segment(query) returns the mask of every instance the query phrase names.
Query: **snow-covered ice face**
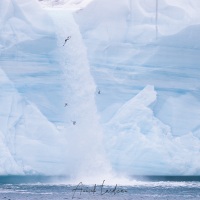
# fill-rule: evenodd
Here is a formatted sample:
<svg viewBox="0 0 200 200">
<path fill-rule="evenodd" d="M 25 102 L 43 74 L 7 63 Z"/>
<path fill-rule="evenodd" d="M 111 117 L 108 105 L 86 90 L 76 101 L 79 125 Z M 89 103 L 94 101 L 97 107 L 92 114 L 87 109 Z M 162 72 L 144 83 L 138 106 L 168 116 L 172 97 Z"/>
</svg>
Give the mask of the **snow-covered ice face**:
<svg viewBox="0 0 200 200">
<path fill-rule="evenodd" d="M 161 0 L 154 1 L 146 0 L 106 0 L 80 1 L 70 0 L 50 1 L 1 0 L 0 7 L 0 112 L 0 158 L 0 173 L 34 173 L 57 174 L 68 173 L 75 174 L 83 169 L 89 172 L 108 167 L 110 163 L 119 172 L 131 174 L 160 174 L 197 174 L 200 170 L 199 151 L 200 125 L 199 64 L 200 34 L 199 1 L 195 0 Z M 49 8 L 43 10 L 40 4 Z M 64 43 L 69 36 L 70 40 Z M 68 106 L 63 107 L 66 101 Z M 92 165 L 92 171 L 88 170 Z M 73 121 L 77 122 L 74 127 Z"/>
<path fill-rule="evenodd" d="M 49 7 L 64 8 L 70 10 L 77 10 L 82 9 L 93 0 L 39 0 L 40 3 L 45 7 Z"/>
</svg>

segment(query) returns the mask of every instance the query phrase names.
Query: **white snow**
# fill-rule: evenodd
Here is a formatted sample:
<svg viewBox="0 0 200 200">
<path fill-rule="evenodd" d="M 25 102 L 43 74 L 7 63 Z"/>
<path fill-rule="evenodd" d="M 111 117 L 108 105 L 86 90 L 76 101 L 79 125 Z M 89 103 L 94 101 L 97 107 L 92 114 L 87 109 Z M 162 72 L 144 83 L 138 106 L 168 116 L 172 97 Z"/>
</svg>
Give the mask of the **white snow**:
<svg viewBox="0 0 200 200">
<path fill-rule="evenodd" d="M 54 7 L 55 8 L 60 9 L 67 8 L 67 10 L 78 10 L 82 9 L 88 5 L 92 0 L 39 0 L 39 1 L 44 8 Z"/>
</svg>

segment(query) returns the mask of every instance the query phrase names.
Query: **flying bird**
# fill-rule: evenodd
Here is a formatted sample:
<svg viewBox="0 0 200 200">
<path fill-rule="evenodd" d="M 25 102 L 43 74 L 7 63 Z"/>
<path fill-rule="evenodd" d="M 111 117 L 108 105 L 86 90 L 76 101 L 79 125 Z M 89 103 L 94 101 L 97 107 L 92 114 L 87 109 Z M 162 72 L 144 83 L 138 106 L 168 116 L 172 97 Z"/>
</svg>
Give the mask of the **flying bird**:
<svg viewBox="0 0 200 200">
<path fill-rule="evenodd" d="M 71 120 L 74 126 L 75 124 L 76 126 L 76 121 L 73 121 Z"/>
<path fill-rule="evenodd" d="M 62 45 L 65 46 L 66 42 L 72 37 L 70 36 L 68 36 L 65 40 L 64 44 Z"/>
</svg>

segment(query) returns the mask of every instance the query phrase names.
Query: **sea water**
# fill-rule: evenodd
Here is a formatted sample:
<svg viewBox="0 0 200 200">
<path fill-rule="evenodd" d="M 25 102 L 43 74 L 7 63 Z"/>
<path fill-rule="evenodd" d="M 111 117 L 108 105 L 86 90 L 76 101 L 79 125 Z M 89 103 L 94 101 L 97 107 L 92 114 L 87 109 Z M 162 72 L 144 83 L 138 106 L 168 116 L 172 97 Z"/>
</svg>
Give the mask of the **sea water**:
<svg viewBox="0 0 200 200">
<path fill-rule="evenodd" d="M 153 179 L 155 180 L 143 181 L 136 181 L 131 185 L 122 185 L 118 183 L 111 185 L 107 185 L 105 179 L 100 183 L 95 183 L 90 185 L 86 185 L 82 182 L 78 182 L 72 185 L 71 184 L 51 183 L 18 183 L 15 181 L 14 185 L 6 182 L 0 184 L 0 199 L 15 200 L 35 200 L 39 199 L 46 200 L 76 199 L 84 199 L 82 200 L 91 199 L 98 200 L 105 199 L 128 200 L 193 200 L 200 200 L 200 181 L 184 181 L 180 180 L 172 181 L 164 180 L 166 181 L 161 181 Z"/>
</svg>

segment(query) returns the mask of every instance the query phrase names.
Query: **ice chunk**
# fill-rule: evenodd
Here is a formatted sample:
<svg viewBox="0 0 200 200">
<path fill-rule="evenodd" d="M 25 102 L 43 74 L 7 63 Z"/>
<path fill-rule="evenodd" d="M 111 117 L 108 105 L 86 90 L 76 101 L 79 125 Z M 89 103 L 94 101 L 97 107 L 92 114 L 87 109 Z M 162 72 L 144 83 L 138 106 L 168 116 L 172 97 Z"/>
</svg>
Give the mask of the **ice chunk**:
<svg viewBox="0 0 200 200">
<path fill-rule="evenodd" d="M 156 100 L 156 93 L 152 86 L 147 86 L 138 94 L 123 105 L 111 119 L 105 128 L 108 132 L 108 137 L 105 139 L 107 151 L 114 168 L 116 170 L 120 173 L 128 175 L 170 175 L 174 174 L 178 175 L 189 174 L 198 174 L 200 170 L 197 160 L 199 161 L 199 148 L 200 140 L 191 133 L 184 135 L 186 136 L 174 137 L 172 136 L 170 127 L 166 125 L 156 117 L 149 106 L 149 104 Z M 187 167 L 190 165 L 192 168 Z"/>
</svg>

